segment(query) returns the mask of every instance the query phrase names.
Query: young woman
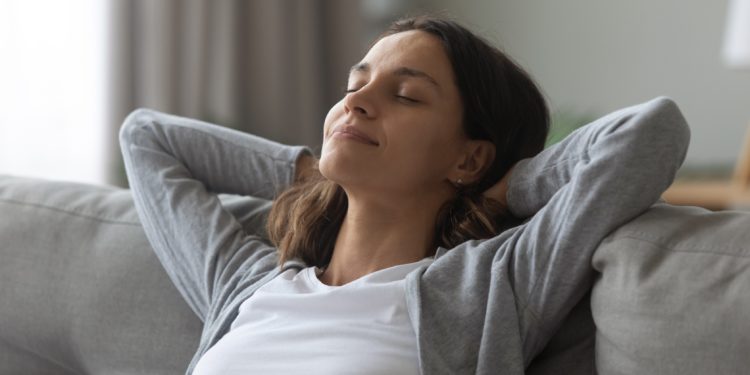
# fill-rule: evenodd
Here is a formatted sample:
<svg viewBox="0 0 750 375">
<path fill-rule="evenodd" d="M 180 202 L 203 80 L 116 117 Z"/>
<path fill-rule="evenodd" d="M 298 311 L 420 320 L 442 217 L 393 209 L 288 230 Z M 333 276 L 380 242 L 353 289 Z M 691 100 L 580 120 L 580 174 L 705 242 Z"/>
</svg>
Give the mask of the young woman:
<svg viewBox="0 0 750 375">
<path fill-rule="evenodd" d="M 684 157 L 690 136 L 686 123 L 672 100 L 661 98 L 617 111 L 576 131 L 559 144 L 542 151 L 549 123 L 544 98 L 528 75 L 502 53 L 454 22 L 426 16 L 396 21 L 350 71 L 347 91 L 326 116 L 320 160 L 305 146 L 288 146 L 211 124 L 143 109 L 133 112 L 121 127 L 120 140 L 133 196 L 146 233 L 171 279 L 205 326 L 199 346 L 187 374 L 324 374 L 489 373 L 520 374 L 560 325 L 564 317 L 589 289 L 594 275 L 589 259 L 603 236 L 653 205 L 671 182 Z M 275 200 L 267 222 L 270 242 L 247 230 L 221 204 L 217 193 L 240 194 Z"/>
</svg>

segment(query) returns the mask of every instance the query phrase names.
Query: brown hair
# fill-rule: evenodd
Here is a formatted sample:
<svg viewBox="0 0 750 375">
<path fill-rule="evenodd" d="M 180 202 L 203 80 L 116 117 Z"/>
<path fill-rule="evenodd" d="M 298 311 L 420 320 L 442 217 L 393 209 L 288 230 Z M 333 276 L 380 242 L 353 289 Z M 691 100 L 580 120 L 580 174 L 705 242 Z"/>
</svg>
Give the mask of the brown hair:
<svg viewBox="0 0 750 375">
<path fill-rule="evenodd" d="M 495 160 L 479 181 L 459 189 L 457 196 L 443 205 L 436 218 L 433 250 L 439 246 L 449 249 L 465 241 L 492 237 L 501 231 L 519 223 L 500 202 L 484 197 L 483 192 L 500 180 L 517 161 L 534 155 L 543 149 L 549 126 L 549 112 L 543 95 L 528 74 L 502 52 L 454 21 L 428 16 L 419 16 L 396 20 L 373 44 L 384 37 L 409 30 L 421 30 L 439 38 L 450 60 L 463 105 L 462 127 L 470 139 L 490 140 L 496 147 Z M 337 236 L 347 210 L 347 196 L 340 186 L 322 176 L 318 170 L 316 161 L 312 171 L 306 178 L 296 182 L 276 198 L 268 218 L 267 228 L 270 239 L 280 252 L 279 265 L 293 258 L 299 258 L 309 266 L 325 267 L 330 261 Z"/>
</svg>

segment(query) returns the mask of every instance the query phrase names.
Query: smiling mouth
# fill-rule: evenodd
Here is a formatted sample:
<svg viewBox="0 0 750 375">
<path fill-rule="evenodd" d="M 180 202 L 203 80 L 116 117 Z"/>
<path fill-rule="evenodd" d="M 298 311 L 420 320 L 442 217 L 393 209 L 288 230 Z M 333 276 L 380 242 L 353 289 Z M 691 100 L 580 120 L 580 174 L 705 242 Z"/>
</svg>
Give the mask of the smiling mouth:
<svg viewBox="0 0 750 375">
<path fill-rule="evenodd" d="M 356 141 L 370 145 L 379 146 L 379 143 L 371 139 L 366 135 L 359 131 L 348 126 L 343 127 L 335 130 L 332 135 L 334 137 L 339 137 Z"/>
</svg>

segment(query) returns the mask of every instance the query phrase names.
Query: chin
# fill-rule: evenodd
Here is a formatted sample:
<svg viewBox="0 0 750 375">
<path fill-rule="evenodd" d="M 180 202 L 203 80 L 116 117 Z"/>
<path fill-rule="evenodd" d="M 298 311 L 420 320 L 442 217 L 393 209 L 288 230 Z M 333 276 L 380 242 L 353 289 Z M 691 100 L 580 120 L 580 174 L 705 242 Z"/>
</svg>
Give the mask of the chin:
<svg viewBox="0 0 750 375">
<path fill-rule="evenodd" d="M 332 153 L 322 154 L 318 165 L 321 175 L 327 179 L 340 184 L 350 178 L 356 169 L 352 160 L 346 160 L 346 158 L 337 157 L 331 154 Z"/>
<path fill-rule="evenodd" d="M 334 152 L 333 153 L 323 154 L 320 159 L 318 165 L 321 175 L 327 179 L 334 182 L 343 187 L 363 186 L 371 186 L 377 179 L 375 175 L 375 169 L 367 161 Z"/>
</svg>

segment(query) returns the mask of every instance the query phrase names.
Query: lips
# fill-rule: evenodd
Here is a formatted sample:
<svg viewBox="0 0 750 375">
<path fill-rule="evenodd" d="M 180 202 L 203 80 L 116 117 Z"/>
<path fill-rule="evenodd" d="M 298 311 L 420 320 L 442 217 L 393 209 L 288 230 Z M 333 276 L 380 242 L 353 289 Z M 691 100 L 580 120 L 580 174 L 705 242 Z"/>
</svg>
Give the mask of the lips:
<svg viewBox="0 0 750 375">
<path fill-rule="evenodd" d="M 375 146 L 379 146 L 379 143 L 365 133 L 357 129 L 351 125 L 341 125 L 333 129 L 331 135 L 334 136 L 338 133 L 342 133 L 341 135 L 355 140 L 359 140 L 365 143 L 368 143 Z"/>
</svg>

